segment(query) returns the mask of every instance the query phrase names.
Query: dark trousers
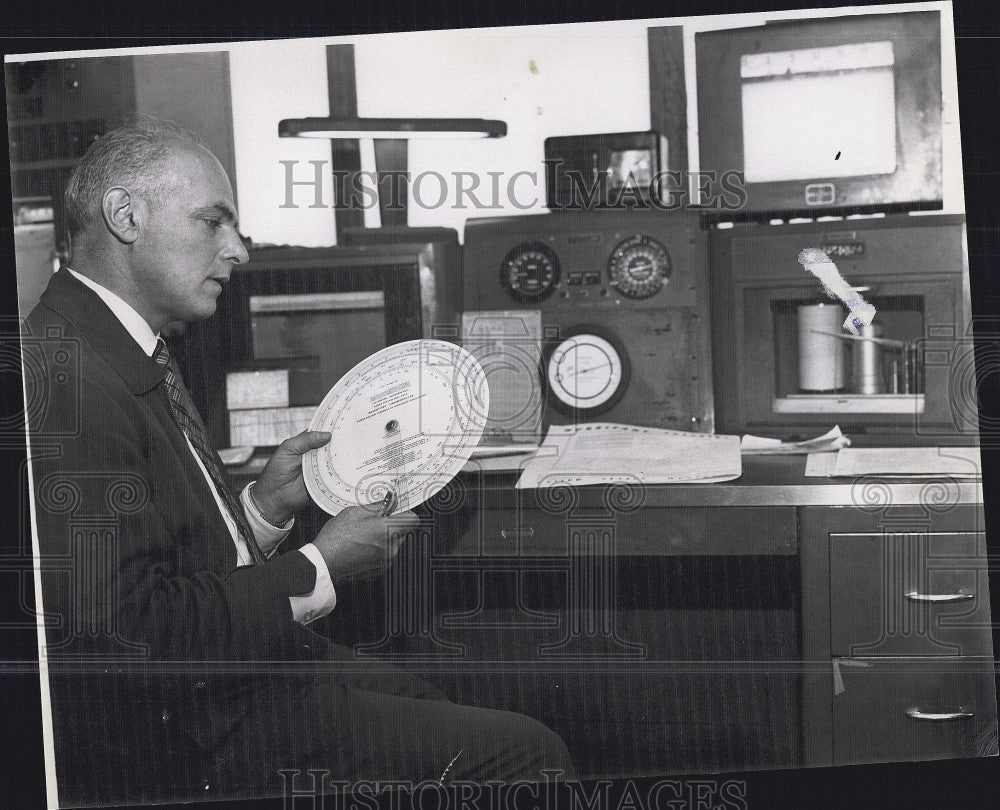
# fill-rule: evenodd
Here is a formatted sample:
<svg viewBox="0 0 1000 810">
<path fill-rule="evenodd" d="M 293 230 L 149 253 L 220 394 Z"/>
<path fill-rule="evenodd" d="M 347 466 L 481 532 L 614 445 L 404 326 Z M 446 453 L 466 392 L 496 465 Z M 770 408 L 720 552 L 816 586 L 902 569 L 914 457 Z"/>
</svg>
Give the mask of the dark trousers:
<svg viewBox="0 0 1000 810">
<path fill-rule="evenodd" d="M 440 690 L 425 681 L 382 663 L 359 674 L 338 664 L 352 655 L 340 647 L 332 648 L 328 671 L 321 668 L 303 685 L 302 680 L 272 676 L 267 700 L 255 701 L 246 716 L 215 754 L 216 793 L 225 796 L 273 796 L 295 790 L 320 790 L 318 780 L 351 786 L 362 781 L 401 781 L 414 785 L 431 781 L 507 782 L 522 781 L 541 782 L 548 778 L 576 778 L 565 743 L 545 725 L 518 713 L 453 704 Z"/>
</svg>

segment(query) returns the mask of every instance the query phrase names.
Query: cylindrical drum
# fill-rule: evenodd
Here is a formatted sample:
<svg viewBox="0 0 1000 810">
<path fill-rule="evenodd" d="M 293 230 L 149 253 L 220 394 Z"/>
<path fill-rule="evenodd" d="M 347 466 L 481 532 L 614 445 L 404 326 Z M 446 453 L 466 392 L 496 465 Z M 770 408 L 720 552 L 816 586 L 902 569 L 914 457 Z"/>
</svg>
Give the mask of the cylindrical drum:
<svg viewBox="0 0 1000 810">
<path fill-rule="evenodd" d="M 878 344 L 870 340 L 861 340 L 853 343 L 852 367 L 852 381 L 853 389 L 856 393 L 868 395 L 884 393 L 884 382 L 882 364 L 882 350 Z M 881 324 L 871 324 L 860 327 L 859 336 L 863 338 L 877 338 L 882 336 L 883 330 Z"/>
<path fill-rule="evenodd" d="M 799 388 L 802 392 L 813 393 L 842 391 L 845 386 L 845 342 L 836 336 L 840 332 L 846 311 L 840 305 L 821 303 L 798 307 Z"/>
</svg>

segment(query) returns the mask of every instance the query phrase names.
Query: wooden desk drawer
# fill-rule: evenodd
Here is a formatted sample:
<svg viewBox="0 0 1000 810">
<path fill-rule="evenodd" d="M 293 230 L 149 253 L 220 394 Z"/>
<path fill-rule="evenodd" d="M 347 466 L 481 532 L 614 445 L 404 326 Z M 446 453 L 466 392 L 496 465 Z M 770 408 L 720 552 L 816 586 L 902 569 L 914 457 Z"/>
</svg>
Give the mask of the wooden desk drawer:
<svg viewBox="0 0 1000 810">
<path fill-rule="evenodd" d="M 836 656 L 945 656 L 992 655 L 990 611 L 985 535 L 981 532 L 929 532 L 917 534 L 862 533 L 830 534 L 831 620 L 831 653 Z"/>
<path fill-rule="evenodd" d="M 647 508 L 615 514 L 601 509 L 578 509 L 565 513 L 537 509 L 489 509 L 477 512 L 461 531 L 461 536 L 453 539 L 441 550 L 456 554 L 511 556 L 561 556 L 573 554 L 613 554 L 649 556 L 693 555 L 795 555 L 798 549 L 796 516 L 794 507 L 742 507 L 710 508 Z"/>
<path fill-rule="evenodd" d="M 839 662 L 842 690 L 833 697 L 834 764 L 902 761 L 996 754 L 996 705 L 992 661 L 987 659 L 960 662 L 941 659 L 847 660 Z"/>
</svg>

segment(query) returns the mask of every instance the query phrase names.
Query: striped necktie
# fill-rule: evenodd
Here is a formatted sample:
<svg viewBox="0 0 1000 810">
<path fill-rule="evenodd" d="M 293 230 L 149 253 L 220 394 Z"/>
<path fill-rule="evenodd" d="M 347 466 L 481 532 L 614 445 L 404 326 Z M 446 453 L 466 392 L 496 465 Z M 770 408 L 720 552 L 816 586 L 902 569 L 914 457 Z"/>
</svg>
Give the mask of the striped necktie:
<svg viewBox="0 0 1000 810">
<path fill-rule="evenodd" d="M 180 371 L 162 339 L 158 339 L 153 359 L 164 369 L 164 380 L 174 421 L 187 437 L 211 478 L 216 490 L 227 508 L 255 564 L 263 563 L 265 559 L 247 522 L 241 506 L 233 496 L 224 477 L 220 460 L 208 440 L 206 431 L 181 377 Z"/>
</svg>

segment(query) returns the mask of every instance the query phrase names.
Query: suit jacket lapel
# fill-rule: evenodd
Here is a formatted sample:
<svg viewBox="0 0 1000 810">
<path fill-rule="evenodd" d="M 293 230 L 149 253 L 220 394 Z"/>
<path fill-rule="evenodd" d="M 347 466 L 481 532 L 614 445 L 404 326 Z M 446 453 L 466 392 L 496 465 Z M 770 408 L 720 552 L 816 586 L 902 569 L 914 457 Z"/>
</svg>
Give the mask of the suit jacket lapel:
<svg viewBox="0 0 1000 810">
<path fill-rule="evenodd" d="M 225 543 L 226 560 L 234 566 L 237 562 L 235 545 L 208 483 L 170 412 L 168 398 L 163 386 L 163 370 L 153 359 L 147 356 L 118 319 L 96 293 L 67 272 L 60 270 L 55 273 L 41 298 L 41 302 L 57 312 L 77 328 L 81 336 L 101 359 L 120 376 L 128 390 L 147 404 L 158 422 L 162 425 L 190 480 L 204 483 L 205 500 L 200 506 L 209 517 L 217 535 L 229 541 Z"/>
</svg>

